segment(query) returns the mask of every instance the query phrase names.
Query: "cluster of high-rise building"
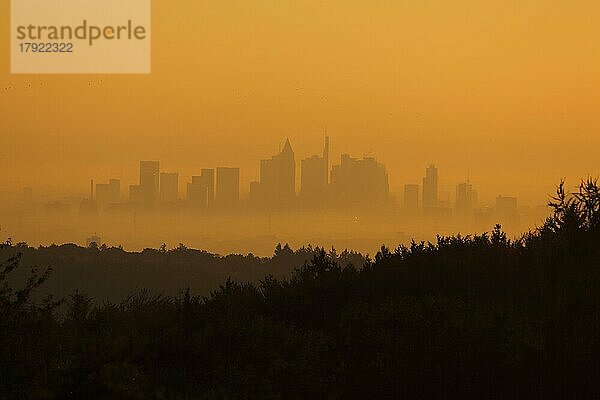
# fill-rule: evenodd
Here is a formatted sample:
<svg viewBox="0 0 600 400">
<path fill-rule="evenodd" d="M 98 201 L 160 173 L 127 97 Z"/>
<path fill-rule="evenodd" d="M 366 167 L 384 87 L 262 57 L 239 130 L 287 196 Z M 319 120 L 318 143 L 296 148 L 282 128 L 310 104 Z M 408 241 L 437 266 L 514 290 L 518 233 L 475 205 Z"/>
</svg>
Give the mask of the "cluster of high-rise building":
<svg viewBox="0 0 600 400">
<path fill-rule="evenodd" d="M 250 192 L 246 203 L 250 208 L 272 210 L 307 209 L 333 207 L 356 207 L 388 204 L 390 200 L 387 168 L 372 157 L 353 158 L 346 154 L 342 154 L 340 164 L 330 167 L 330 139 L 326 137 L 322 154 L 303 159 L 300 164 L 300 190 L 296 191 L 296 159 L 290 141 L 286 141 L 280 152 L 268 159 L 261 160 L 259 180 L 250 183 Z M 139 183 L 129 186 L 128 201 L 122 201 L 120 180 L 110 179 L 109 184 L 102 184 L 92 185 L 90 197 L 82 202 L 82 212 L 92 213 L 95 205 L 99 211 L 127 208 L 149 209 L 177 204 L 183 204 L 190 209 L 231 209 L 240 205 L 240 168 L 220 167 L 213 169 L 202 169 L 200 175 L 191 177 L 191 182 L 187 182 L 186 193 L 181 196 L 179 176 L 177 172 L 161 172 L 159 161 L 140 161 Z"/>
<path fill-rule="evenodd" d="M 83 201 L 80 208 L 83 213 L 137 209 L 178 208 L 184 207 L 190 210 L 231 210 L 243 205 L 248 209 L 274 211 L 329 209 L 335 210 L 356 209 L 380 211 L 393 203 L 390 193 L 387 168 L 372 157 L 354 158 L 347 154 L 342 154 L 339 164 L 330 165 L 330 141 L 326 136 L 322 154 L 306 157 L 300 162 L 299 187 L 298 191 L 295 154 L 289 139 L 275 156 L 260 161 L 259 179 L 250 183 L 250 191 L 248 197 L 242 200 L 240 196 L 240 168 L 220 167 L 213 169 L 200 169 L 200 175 L 190 177 L 191 181 L 185 183 L 185 192 L 180 194 L 180 178 L 177 172 L 161 172 L 159 161 L 140 161 L 139 183 L 129 186 L 128 199 L 122 199 L 120 180 L 110 179 L 108 183 L 92 185 L 90 198 Z M 403 208 L 409 214 L 436 218 L 453 216 L 466 220 L 486 215 L 491 209 L 479 207 L 477 192 L 468 179 L 458 184 L 454 203 L 440 197 L 438 168 L 434 165 L 428 165 L 421 184 L 405 184 Z M 498 196 L 494 212 L 505 220 L 518 220 L 517 198 Z"/>
<path fill-rule="evenodd" d="M 456 187 L 456 194 L 453 206 L 448 199 L 442 200 L 439 193 L 439 182 L 438 169 L 433 165 L 429 165 L 426 169 L 425 176 L 422 181 L 422 186 L 415 184 L 406 184 L 404 187 L 404 208 L 411 212 L 415 212 L 420 209 L 425 216 L 446 217 L 453 215 L 459 218 L 466 219 L 480 217 L 492 211 L 490 208 L 480 208 L 478 201 L 478 195 L 468 178 L 465 182 L 459 183 Z M 517 197 L 512 197 L 498 196 L 496 202 L 494 210 L 501 220 L 509 222 L 514 222 L 518 220 L 518 216 Z"/>
</svg>

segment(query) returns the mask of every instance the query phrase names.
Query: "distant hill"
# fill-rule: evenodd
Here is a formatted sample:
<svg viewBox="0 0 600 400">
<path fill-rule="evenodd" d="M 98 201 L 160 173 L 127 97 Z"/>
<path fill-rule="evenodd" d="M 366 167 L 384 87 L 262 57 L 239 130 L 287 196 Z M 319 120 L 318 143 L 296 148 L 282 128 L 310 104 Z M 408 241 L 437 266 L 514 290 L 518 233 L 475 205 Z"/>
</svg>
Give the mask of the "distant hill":
<svg viewBox="0 0 600 400">
<path fill-rule="evenodd" d="M 25 280 L 30 266 L 52 267 L 52 273 L 42 288 L 36 293 L 38 298 L 51 294 L 57 298 L 68 296 L 78 290 L 100 301 L 106 300 L 117 301 L 141 289 L 145 289 L 167 295 L 177 295 L 189 288 L 194 293 L 207 295 L 230 277 L 238 282 L 257 282 L 268 275 L 279 277 L 288 277 L 292 272 L 314 256 L 316 250 L 311 247 L 304 247 L 294 251 L 286 245 L 277 247 L 272 257 L 265 258 L 252 255 L 233 255 L 221 256 L 198 250 L 189 249 L 182 245 L 173 249 L 146 249 L 141 252 L 127 252 L 119 248 L 112 248 L 92 246 L 85 248 L 70 244 L 33 248 L 23 243 L 0 248 L 0 260 L 8 259 L 12 255 L 21 253 L 21 268 L 10 278 L 19 282 Z M 335 256 L 342 265 L 350 263 L 360 268 L 366 261 L 360 253 L 345 251 Z"/>
</svg>

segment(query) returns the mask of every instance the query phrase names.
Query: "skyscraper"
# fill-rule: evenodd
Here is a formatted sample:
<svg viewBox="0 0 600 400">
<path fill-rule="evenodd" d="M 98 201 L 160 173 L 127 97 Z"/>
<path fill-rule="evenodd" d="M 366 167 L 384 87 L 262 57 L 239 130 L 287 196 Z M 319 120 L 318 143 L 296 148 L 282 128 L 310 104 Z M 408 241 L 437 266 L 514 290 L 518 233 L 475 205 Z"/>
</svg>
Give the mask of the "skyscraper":
<svg viewBox="0 0 600 400">
<path fill-rule="evenodd" d="M 160 200 L 164 202 L 171 202 L 177 200 L 179 196 L 179 192 L 178 181 L 179 173 L 160 173 Z"/>
<path fill-rule="evenodd" d="M 143 202 L 149 205 L 154 204 L 158 198 L 159 192 L 159 161 L 140 161 L 140 194 Z"/>
<path fill-rule="evenodd" d="M 239 201 L 239 168 L 233 168 L 219 167 L 217 170 L 217 174 L 216 197 L 215 202 L 218 207 L 232 207 L 237 205 Z"/>
<path fill-rule="evenodd" d="M 327 187 L 329 182 L 329 167 L 328 163 L 329 155 L 329 138 L 326 137 L 322 156 L 313 156 L 302 160 L 301 165 L 301 190 L 300 195 L 303 205 L 312 206 L 324 203 L 326 196 Z"/>
<path fill-rule="evenodd" d="M 438 207 L 439 203 L 438 198 L 438 169 L 432 164 L 427 167 L 426 171 L 426 175 L 423 179 L 423 209 L 432 209 Z"/>
<path fill-rule="evenodd" d="M 419 205 L 419 189 L 420 189 L 419 185 L 413 184 L 406 184 L 404 187 L 404 205 L 405 209 L 414 211 L 418 209 Z"/>
<path fill-rule="evenodd" d="M 259 185 L 253 185 L 254 192 L 250 195 L 266 207 L 272 207 L 289 206 L 294 200 L 296 195 L 295 188 L 295 156 L 288 138 L 280 153 L 267 160 L 261 160 L 260 171 L 260 180 Z"/>
<path fill-rule="evenodd" d="M 107 205 L 119 202 L 120 198 L 120 180 L 116 179 L 110 179 L 108 184 L 96 184 L 96 202 L 99 208 L 102 209 L 106 208 Z"/>
<path fill-rule="evenodd" d="M 192 182 L 187 184 L 187 199 L 193 208 L 207 208 L 207 196 L 206 187 L 202 183 L 202 176 L 192 176 Z"/>
<path fill-rule="evenodd" d="M 330 187 L 333 198 L 341 206 L 370 206 L 386 204 L 389 200 L 389 187 L 388 176 L 385 165 L 378 163 L 373 157 L 366 157 L 362 159 L 356 159 L 351 157 L 347 154 L 342 154 L 341 159 L 341 164 L 332 166 L 331 175 L 331 183 Z"/>
<path fill-rule="evenodd" d="M 215 181 L 214 177 L 215 173 L 214 169 L 202 169 L 200 176 L 192 176 L 192 184 L 188 184 L 188 199 L 193 207 L 202 208 L 210 207 L 214 204 L 215 190 Z"/>
<path fill-rule="evenodd" d="M 455 207 L 456 215 L 465 217 L 471 215 L 476 206 L 477 200 L 477 192 L 473 188 L 472 184 L 467 181 L 467 182 L 457 185 L 456 200 Z"/>
</svg>

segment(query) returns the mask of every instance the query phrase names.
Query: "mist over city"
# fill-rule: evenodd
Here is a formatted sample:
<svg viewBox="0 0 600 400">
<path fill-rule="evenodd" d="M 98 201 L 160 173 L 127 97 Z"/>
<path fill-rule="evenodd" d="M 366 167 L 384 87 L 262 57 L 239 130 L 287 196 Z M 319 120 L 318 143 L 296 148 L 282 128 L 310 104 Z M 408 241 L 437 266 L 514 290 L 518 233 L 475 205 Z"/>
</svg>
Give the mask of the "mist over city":
<svg viewBox="0 0 600 400">
<path fill-rule="evenodd" d="M 92 241 L 101 246 L 120 246 L 128 250 L 138 251 L 148 247 L 159 248 L 163 243 L 172 248 L 180 244 L 221 254 L 236 253 L 270 255 L 277 243 L 287 243 L 296 248 L 307 245 L 356 250 L 373 255 L 381 245 L 395 246 L 416 241 L 434 241 L 437 235 L 483 232 L 500 223 L 513 238 L 542 224 L 549 213 L 545 198 L 541 197 L 537 206 L 520 206 L 516 193 L 500 194 L 490 201 L 479 200 L 478 191 L 486 182 L 471 182 L 468 171 L 462 182 L 445 182 L 447 187 L 455 187 L 454 193 L 441 192 L 440 169 L 433 164 L 423 166 L 423 175 L 404 185 L 400 194 L 390 191 L 389 175 L 395 173 L 373 155 L 354 157 L 347 153 L 334 158 L 330 151 L 330 136 L 325 136 L 321 154 L 297 157 L 290 141 L 286 140 L 278 153 L 259 162 L 259 175 L 249 185 L 249 193 L 240 190 L 240 167 L 197 168 L 197 174 L 186 180 L 179 171 L 165 170 L 160 160 L 139 162 L 139 181 L 131 185 L 117 177 L 90 179 L 89 194 L 82 198 L 74 193 L 60 195 L 43 193 L 32 187 L 24 187 L 21 192 L 3 192 L 0 199 L 10 212 L 2 215 L 2 235 L 36 246 L 70 242 L 87 247 Z"/>
</svg>

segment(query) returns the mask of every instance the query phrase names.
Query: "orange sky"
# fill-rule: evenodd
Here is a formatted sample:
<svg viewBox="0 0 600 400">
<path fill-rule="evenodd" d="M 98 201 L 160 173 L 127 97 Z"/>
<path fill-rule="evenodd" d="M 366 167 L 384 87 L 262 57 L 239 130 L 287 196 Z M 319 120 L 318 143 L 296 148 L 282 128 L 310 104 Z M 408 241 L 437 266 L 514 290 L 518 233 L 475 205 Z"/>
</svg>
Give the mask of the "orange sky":
<svg viewBox="0 0 600 400">
<path fill-rule="evenodd" d="M 600 23 L 600 3 L 596 1 L 419 0 L 391 1 L 182 0 L 153 2 L 152 51 L 152 75 L 132 75 L 9 75 L 9 0 L 0 0 L 0 191 L 32 186 L 41 190 L 86 191 L 89 179 L 123 178 L 123 185 L 136 182 L 138 159 L 160 159 L 163 169 L 179 171 L 183 178 L 199 172 L 200 168 L 224 165 L 241 167 L 242 192 L 247 191 L 248 181 L 257 179 L 259 159 L 271 156 L 288 136 L 299 159 L 320 151 L 325 127 L 331 136 L 334 161 L 343 151 L 359 156 L 371 153 L 388 166 L 393 191 L 405 183 L 420 182 L 426 163 L 437 163 L 445 190 L 453 194 L 453 187 L 468 171 L 483 200 L 499 194 L 517 195 L 525 201 L 541 203 L 563 175 L 573 183 L 581 176 L 600 174 Z"/>
</svg>

